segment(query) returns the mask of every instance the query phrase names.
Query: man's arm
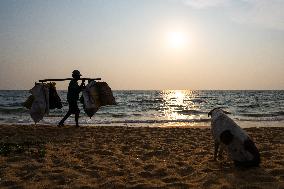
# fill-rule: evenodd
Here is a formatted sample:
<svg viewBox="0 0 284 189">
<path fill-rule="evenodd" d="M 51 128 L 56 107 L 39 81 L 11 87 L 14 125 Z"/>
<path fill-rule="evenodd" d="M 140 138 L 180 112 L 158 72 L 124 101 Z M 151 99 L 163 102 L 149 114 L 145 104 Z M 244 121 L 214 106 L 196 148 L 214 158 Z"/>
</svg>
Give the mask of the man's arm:
<svg viewBox="0 0 284 189">
<path fill-rule="evenodd" d="M 82 79 L 82 82 L 80 86 L 80 90 L 84 89 L 85 87 L 85 79 Z"/>
</svg>

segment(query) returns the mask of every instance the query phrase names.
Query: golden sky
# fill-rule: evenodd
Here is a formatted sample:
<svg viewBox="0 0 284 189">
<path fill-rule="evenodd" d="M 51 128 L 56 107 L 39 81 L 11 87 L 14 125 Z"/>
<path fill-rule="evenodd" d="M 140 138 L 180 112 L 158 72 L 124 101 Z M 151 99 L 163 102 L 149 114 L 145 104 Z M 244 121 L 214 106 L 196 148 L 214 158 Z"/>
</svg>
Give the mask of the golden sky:
<svg viewBox="0 0 284 189">
<path fill-rule="evenodd" d="M 114 89 L 260 89 L 284 89 L 284 1 L 274 0 L 147 0 L 119 0 L 47 1 L 27 0 L 21 1 L 5 0 L 0 2 L 0 89 L 30 89 L 37 80 L 47 78 L 63 78 L 70 77 L 73 70 L 78 68 L 84 77 L 100 77 Z M 57 83 L 58 88 L 67 89 L 67 82 Z"/>
</svg>

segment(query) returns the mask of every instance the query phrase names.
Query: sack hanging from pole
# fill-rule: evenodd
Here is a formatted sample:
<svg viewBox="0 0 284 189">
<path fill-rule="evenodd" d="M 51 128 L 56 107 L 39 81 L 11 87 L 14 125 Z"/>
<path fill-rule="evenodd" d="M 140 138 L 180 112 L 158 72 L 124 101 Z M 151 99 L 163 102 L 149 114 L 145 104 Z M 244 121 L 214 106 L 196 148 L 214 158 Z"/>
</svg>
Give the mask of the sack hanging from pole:
<svg viewBox="0 0 284 189">
<path fill-rule="evenodd" d="M 98 110 L 101 105 L 100 102 L 99 95 L 97 90 L 96 83 L 95 81 L 90 81 L 92 82 L 88 83 L 84 90 L 82 91 L 83 101 L 83 107 L 86 114 L 91 118 Z"/>
<path fill-rule="evenodd" d="M 31 109 L 33 101 L 34 101 L 34 96 L 32 95 L 30 95 L 26 101 L 22 104 L 25 108 L 30 109 Z"/>
<path fill-rule="evenodd" d="M 61 101 L 61 100 L 57 93 L 56 89 L 55 85 L 56 87 L 56 83 L 54 82 L 49 83 L 47 84 L 49 91 L 49 109 L 56 109 L 54 108 L 61 109 L 63 107 Z"/>
<path fill-rule="evenodd" d="M 99 109 L 101 106 L 112 105 L 117 105 L 111 89 L 106 82 L 101 82 L 91 81 L 82 92 L 82 95 L 83 99 L 81 99 L 81 102 L 83 102 L 83 105 L 85 113 L 91 118 Z"/>
<path fill-rule="evenodd" d="M 35 123 L 36 123 L 43 119 L 44 115 L 49 113 L 49 90 L 46 84 L 40 83 L 36 83 L 34 87 L 30 90 L 31 93 L 34 98 L 30 111 L 29 111 L 31 116 Z"/>
<path fill-rule="evenodd" d="M 99 94 L 99 98 L 100 100 L 101 106 L 112 105 L 117 105 L 117 104 L 114 97 L 111 89 L 107 83 L 105 82 L 96 82 L 97 90 Z"/>
</svg>

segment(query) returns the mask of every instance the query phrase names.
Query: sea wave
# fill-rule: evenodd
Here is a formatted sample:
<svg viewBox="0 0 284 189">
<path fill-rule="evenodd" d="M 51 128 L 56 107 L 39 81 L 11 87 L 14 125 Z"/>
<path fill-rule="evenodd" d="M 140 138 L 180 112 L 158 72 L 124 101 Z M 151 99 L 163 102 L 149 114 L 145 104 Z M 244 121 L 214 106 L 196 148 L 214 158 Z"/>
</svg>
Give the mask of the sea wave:
<svg viewBox="0 0 284 189">
<path fill-rule="evenodd" d="M 260 104 L 242 104 L 244 105 L 239 105 L 236 107 L 243 108 L 250 108 L 254 109 L 255 108 L 259 108 L 260 106 Z"/>
<path fill-rule="evenodd" d="M 143 123 L 147 124 L 146 123 L 150 124 L 157 123 L 183 123 L 206 122 L 210 122 L 210 119 L 181 119 L 177 120 L 125 120 L 109 121 L 100 121 L 95 123 L 102 124 L 106 124 L 121 123 L 119 124 L 128 123 Z"/>
<path fill-rule="evenodd" d="M 131 100 L 128 102 L 134 103 L 145 104 L 149 104 L 162 103 L 166 101 L 160 98 L 156 98 L 158 99 L 147 99 L 135 100 Z"/>
<path fill-rule="evenodd" d="M 197 98 L 195 99 L 186 99 L 182 100 L 185 102 L 189 101 L 193 103 L 207 103 L 207 101 L 203 99 Z"/>
<path fill-rule="evenodd" d="M 8 102 L 2 103 L 4 102 L 0 103 L 0 107 L 17 107 L 22 106 L 23 103 L 19 102 L 14 102 L 8 103 L 10 102 L 6 103 Z"/>
<path fill-rule="evenodd" d="M 279 112 L 263 113 L 242 113 L 238 114 L 241 116 L 248 117 L 275 117 L 284 115 L 284 111 L 279 111 Z"/>
<path fill-rule="evenodd" d="M 112 117 L 117 118 L 121 118 L 129 116 L 128 115 L 124 113 L 114 113 L 110 114 Z"/>
<path fill-rule="evenodd" d="M 5 114 L 12 114 L 23 113 L 27 113 L 28 111 L 26 108 L 22 107 L 14 107 L 16 108 L 12 107 L 2 107 L 4 106 L 0 107 L 0 113 Z"/>
<path fill-rule="evenodd" d="M 180 111 L 176 111 L 180 114 L 187 115 L 194 115 L 207 114 L 207 112 L 200 111 L 196 110 L 182 110 Z"/>
<path fill-rule="evenodd" d="M 255 122 L 271 122 L 280 121 L 284 121 L 284 117 L 282 116 L 280 117 L 266 117 L 250 118 L 246 118 L 240 117 L 234 118 L 238 121 L 242 121 Z"/>
<path fill-rule="evenodd" d="M 233 113 L 229 116 L 234 120 L 239 121 L 282 121 L 284 118 L 284 91 L 188 91 L 177 91 L 173 90 L 169 91 L 163 91 L 158 90 L 154 91 L 113 91 L 118 104 L 117 106 L 102 106 L 92 119 L 85 115 L 82 104 L 78 103 L 79 107 L 81 111 L 80 116 L 80 122 L 93 125 L 100 124 L 112 124 L 116 125 L 125 124 L 130 125 L 134 123 L 145 125 L 153 123 L 153 125 L 159 124 L 172 125 L 176 123 L 181 123 L 178 125 L 191 125 L 186 123 L 205 122 L 208 126 L 209 120 L 206 114 L 214 108 L 221 107 L 225 110 Z M 22 123 L 32 121 L 28 110 L 21 105 L 27 98 L 30 94 L 26 91 L 0 91 L 0 121 L 7 123 Z M 61 98 L 63 105 L 62 110 L 50 110 L 50 114 L 43 118 L 48 123 L 54 123 L 60 121 L 68 110 L 68 104 L 66 100 L 67 91 L 57 91 Z M 74 120 L 71 115 L 71 119 L 67 119 L 67 123 L 73 124 Z"/>
</svg>

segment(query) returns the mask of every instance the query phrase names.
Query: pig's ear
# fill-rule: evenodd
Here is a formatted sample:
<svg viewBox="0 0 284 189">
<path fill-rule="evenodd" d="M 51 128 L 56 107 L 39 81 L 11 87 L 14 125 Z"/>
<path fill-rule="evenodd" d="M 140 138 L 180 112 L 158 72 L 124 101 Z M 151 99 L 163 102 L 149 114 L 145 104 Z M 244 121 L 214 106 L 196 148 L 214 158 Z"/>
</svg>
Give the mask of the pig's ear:
<svg viewBox="0 0 284 189">
<path fill-rule="evenodd" d="M 208 113 L 208 117 L 211 116 L 212 116 L 212 112 L 216 109 L 217 109 L 219 108 L 215 108 L 213 109 Z"/>
<path fill-rule="evenodd" d="M 212 116 L 212 111 L 214 110 L 212 110 L 208 113 L 208 117 L 211 116 Z"/>
<path fill-rule="evenodd" d="M 230 112 L 223 110 L 222 111 L 226 114 L 232 114 Z"/>
</svg>

